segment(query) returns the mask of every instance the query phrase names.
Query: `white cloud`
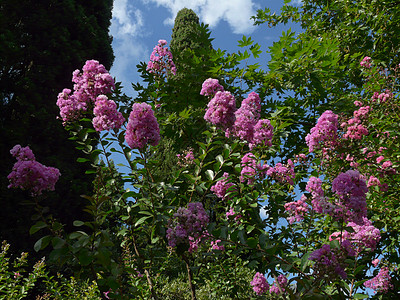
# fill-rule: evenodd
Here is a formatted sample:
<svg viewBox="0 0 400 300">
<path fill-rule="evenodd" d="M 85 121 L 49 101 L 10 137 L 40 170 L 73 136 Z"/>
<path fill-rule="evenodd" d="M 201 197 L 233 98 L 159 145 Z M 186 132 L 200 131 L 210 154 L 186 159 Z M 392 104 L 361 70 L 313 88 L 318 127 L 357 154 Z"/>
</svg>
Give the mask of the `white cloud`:
<svg viewBox="0 0 400 300">
<path fill-rule="evenodd" d="M 121 81 L 125 89 L 124 91 L 129 95 L 129 91 L 125 88 L 129 87 L 131 82 L 137 81 L 136 74 L 131 70 L 136 70 L 136 64 L 143 59 L 146 51 L 146 47 L 140 38 L 144 35 L 144 20 L 141 10 L 133 7 L 128 0 L 115 0 L 112 15 L 112 20 L 110 29 L 110 33 L 113 37 L 113 47 L 115 58 L 114 63 L 110 71 L 112 76 L 116 77 L 117 81 Z"/>
<path fill-rule="evenodd" d="M 143 28 L 144 22 L 143 18 L 142 13 L 139 9 L 134 9 L 128 2 L 128 0 L 115 0 L 112 13 L 112 19 L 111 32 L 113 36 L 122 36 L 126 35 L 137 36 L 141 34 Z"/>
<path fill-rule="evenodd" d="M 231 27 L 234 33 L 241 34 L 250 33 L 254 30 L 253 23 L 250 19 L 251 16 L 255 15 L 255 10 L 256 4 L 254 4 L 252 0 L 141 0 L 145 3 L 155 3 L 159 6 L 163 6 L 170 10 L 171 17 L 166 19 L 165 23 L 172 25 L 178 11 L 184 7 L 192 9 L 198 14 L 201 21 L 213 27 L 217 26 L 220 21 L 223 20 L 227 22 Z"/>
</svg>

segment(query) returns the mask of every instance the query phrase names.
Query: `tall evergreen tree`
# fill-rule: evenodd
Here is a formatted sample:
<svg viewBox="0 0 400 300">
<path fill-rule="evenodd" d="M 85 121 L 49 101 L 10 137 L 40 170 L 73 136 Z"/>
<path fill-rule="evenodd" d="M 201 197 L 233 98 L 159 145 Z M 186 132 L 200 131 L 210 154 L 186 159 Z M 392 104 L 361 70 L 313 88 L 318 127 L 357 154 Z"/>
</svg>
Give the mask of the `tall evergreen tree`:
<svg viewBox="0 0 400 300">
<path fill-rule="evenodd" d="M 67 140 L 68 136 L 57 116 L 59 112 L 56 102 L 57 95 L 65 87 L 72 88 L 71 78 L 74 70 L 82 67 L 87 59 L 98 59 L 107 69 L 111 67 L 114 58 L 108 29 L 110 25 L 112 5 L 112 0 L 81 1 L 31 0 L 23 1 L 5 0 L 0 3 L 0 92 L 1 99 L 0 120 L 1 144 L 0 148 L 1 158 L 0 190 L 2 202 L 0 229 L 0 239 L 9 241 L 12 245 L 20 250 L 31 250 L 34 239 L 29 238 L 30 216 L 34 207 L 22 205 L 31 200 L 29 194 L 8 189 L 7 175 L 11 171 L 14 161 L 9 152 L 15 144 L 29 145 L 34 152 L 38 161 L 46 165 L 59 168 L 62 175 L 56 186 L 56 191 L 49 194 L 48 198 L 40 200 L 42 205 L 50 207 L 50 212 L 64 224 L 71 225 L 72 221 L 81 217 L 85 201 L 80 195 L 92 192 L 92 177 L 84 174 L 84 166 L 76 161 L 79 153 L 75 148 L 74 142 Z"/>
</svg>

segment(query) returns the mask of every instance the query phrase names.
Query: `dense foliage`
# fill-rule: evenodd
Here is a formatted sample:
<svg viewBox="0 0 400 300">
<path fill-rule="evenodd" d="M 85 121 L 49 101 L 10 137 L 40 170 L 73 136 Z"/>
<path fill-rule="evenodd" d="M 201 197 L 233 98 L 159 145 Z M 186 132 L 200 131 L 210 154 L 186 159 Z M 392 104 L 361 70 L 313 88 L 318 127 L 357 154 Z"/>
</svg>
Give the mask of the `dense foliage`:
<svg viewBox="0 0 400 300">
<path fill-rule="evenodd" d="M 3 205 L 0 215 L 0 239 L 6 239 L 11 245 L 12 253 L 16 249 L 29 251 L 34 240 L 27 234 L 31 225 L 31 216 L 34 212 L 29 193 L 11 193 L 7 188 L 8 183 L 7 176 L 13 164 L 9 151 L 15 144 L 22 143 L 31 147 L 40 161 L 46 165 L 57 166 L 62 174 L 58 188 L 46 202 L 45 206 L 51 207 L 52 214 L 66 224 L 70 224 L 76 216 L 83 216 L 84 204 L 78 195 L 92 191 L 91 178 L 85 175 L 86 165 L 76 163 L 76 158 L 79 154 L 74 143 L 68 140 L 68 136 L 57 118 L 58 110 L 54 100 L 62 89 L 70 85 L 72 71 L 80 67 L 85 60 L 93 58 L 101 60 L 109 69 L 114 59 L 111 44 L 111 38 L 108 33 L 111 18 L 112 0 L 78 1 L 31 0 L 27 1 L 3 0 L 0 5 L 0 120 L 1 144 L 0 149 L 1 159 L 0 192 Z"/>
</svg>

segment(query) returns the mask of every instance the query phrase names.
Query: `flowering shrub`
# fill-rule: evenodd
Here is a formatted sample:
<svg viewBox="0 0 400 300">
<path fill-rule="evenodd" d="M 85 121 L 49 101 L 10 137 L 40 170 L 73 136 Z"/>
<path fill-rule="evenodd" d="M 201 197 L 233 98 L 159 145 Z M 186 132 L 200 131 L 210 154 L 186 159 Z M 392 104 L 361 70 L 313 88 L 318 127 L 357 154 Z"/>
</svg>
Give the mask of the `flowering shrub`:
<svg viewBox="0 0 400 300">
<path fill-rule="evenodd" d="M 54 247 L 50 257 L 71 264 L 81 275 L 96 281 L 105 298 L 156 298 L 160 279 L 177 273 L 186 274 L 188 288 L 194 300 L 201 280 L 216 285 L 232 298 L 239 291 L 243 294 L 256 293 L 249 297 L 290 297 L 300 299 L 304 297 L 349 298 L 364 297 L 365 288 L 371 288 L 380 293 L 390 293 L 394 286 L 396 258 L 394 258 L 397 224 L 387 216 L 391 212 L 397 218 L 398 193 L 396 189 L 398 179 L 398 128 L 380 115 L 398 107 L 396 95 L 384 85 L 389 79 L 378 72 L 370 59 L 363 62 L 363 72 L 376 76 L 379 85 L 367 80 L 365 95 L 359 96 L 348 114 L 325 110 L 306 138 L 307 149 L 293 158 L 278 156 L 285 130 L 277 115 L 271 114 L 270 119 L 261 119 L 261 99 L 258 93 L 250 92 L 237 109 L 234 95 L 226 90 L 214 79 L 207 79 L 199 90 L 210 99 L 204 117 L 207 126 L 202 135 L 194 136 L 190 126 L 197 126 L 195 118 L 189 111 L 169 115 L 145 102 L 133 103 L 126 127 L 116 104 L 122 97 L 117 90 L 110 94 L 113 88 L 106 71 L 97 62 L 89 61 L 82 70 L 74 73 L 74 93 L 65 89 L 59 98 L 61 117 L 86 156 L 80 161 L 90 161 L 96 175 L 96 190 L 93 196 L 84 196 L 89 202 L 87 210 L 93 218 L 89 221 L 76 220 L 73 225 L 81 229 L 67 234 L 62 225 L 44 216 L 31 229 L 32 234 L 45 229 L 51 232 L 37 241 L 34 248 L 38 250 L 50 245 Z M 54 188 L 56 173 L 37 163 L 31 149 L 17 146 L 10 151 L 18 161 L 10 178 L 10 186 L 33 190 L 33 197 Z M 191 144 L 178 149 L 178 161 L 170 176 L 155 176 L 164 158 L 157 158 L 161 136 L 168 138 L 186 137 Z M 162 106 L 170 88 L 166 74 L 172 71 L 170 56 L 165 61 L 152 57 L 149 71 L 160 75 L 156 90 L 143 94 Z M 116 171 L 110 158 L 110 152 L 120 154 L 126 161 L 123 165 L 129 171 Z M 104 130 L 98 150 L 93 148 L 86 134 Z M 240 279 L 235 275 L 249 269 L 254 278 L 239 285 Z M 369 278 L 367 271 L 378 267 L 378 261 L 382 266 L 377 276 Z M 79 118 L 93 116 L 91 125 Z M 161 41 L 157 53 L 165 50 L 165 43 Z M 99 162 L 99 153 L 105 160 Z"/>
</svg>

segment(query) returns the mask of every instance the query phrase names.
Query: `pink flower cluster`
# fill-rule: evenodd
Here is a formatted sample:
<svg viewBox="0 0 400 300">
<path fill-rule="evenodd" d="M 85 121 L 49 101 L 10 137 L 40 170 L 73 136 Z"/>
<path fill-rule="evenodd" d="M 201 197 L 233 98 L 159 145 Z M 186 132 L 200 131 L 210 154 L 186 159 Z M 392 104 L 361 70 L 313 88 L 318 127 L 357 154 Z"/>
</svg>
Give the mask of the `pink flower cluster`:
<svg viewBox="0 0 400 300">
<path fill-rule="evenodd" d="M 226 192 L 227 194 L 228 190 L 231 191 L 234 189 L 230 189 L 234 184 L 228 181 L 229 174 L 225 172 L 222 177 L 223 178 L 216 183 L 216 184 L 211 187 L 211 191 L 213 191 L 217 197 L 218 197 L 224 200 L 227 199 L 229 199 L 229 196 L 226 196 Z"/>
<path fill-rule="evenodd" d="M 356 111 L 354 111 L 353 115 L 354 117 L 347 121 L 342 123 L 340 127 L 347 128 L 347 131 L 343 136 L 344 139 L 356 139 L 360 140 L 364 135 L 368 135 L 368 129 L 362 124 L 362 120 L 366 119 L 370 111 L 371 110 L 369 106 L 364 106 L 366 107 L 361 107 Z"/>
<path fill-rule="evenodd" d="M 287 219 L 290 224 L 292 224 L 296 221 L 299 222 L 303 220 L 304 219 L 304 215 L 308 212 L 308 206 L 306 202 L 305 203 L 306 198 L 305 195 L 301 195 L 303 196 L 298 201 L 286 203 L 284 206 L 285 210 L 289 213 L 290 216 Z"/>
<path fill-rule="evenodd" d="M 12 169 L 12 171 L 8 176 L 10 183 L 8 188 L 19 188 L 23 190 L 29 190 L 32 196 L 37 196 L 42 194 L 42 191 L 47 190 L 51 191 L 55 189 L 55 185 L 59 178 L 60 174 L 59 169 L 45 166 L 36 161 L 33 153 L 29 147 L 22 147 L 19 145 L 15 145 L 10 152 L 17 160 Z"/>
<path fill-rule="evenodd" d="M 374 251 L 381 238 L 380 232 L 377 228 L 373 226 L 371 221 L 364 217 L 362 218 L 363 222 L 361 225 L 354 222 L 349 222 L 346 227 L 351 227 L 354 232 L 343 231 L 341 232 L 336 232 L 331 235 L 329 239 L 331 240 L 335 240 L 337 239 L 341 241 L 347 240 L 351 242 L 353 246 L 353 248 L 358 255 L 362 250 L 370 249 L 370 251 Z"/>
<path fill-rule="evenodd" d="M 226 131 L 226 137 L 233 135 L 243 140 L 248 142 L 251 150 L 258 145 L 272 146 L 273 128 L 268 119 L 260 119 L 261 103 L 259 95 L 255 92 L 251 92 L 246 99 L 243 100 L 240 108 L 236 110 L 235 101 L 234 97 L 228 92 L 224 91 L 223 87 L 219 85 L 218 80 L 209 78 L 203 83 L 200 95 L 213 96 L 208 104 L 204 119 L 209 122 L 220 127 Z"/>
<path fill-rule="evenodd" d="M 247 98 L 243 100 L 241 106 L 235 113 L 235 121 L 231 130 L 233 134 L 243 140 L 250 142 L 253 140 L 254 131 L 254 127 L 257 123 L 257 122 L 260 117 L 261 106 L 261 102 L 259 97 L 257 93 L 251 92 Z"/>
<path fill-rule="evenodd" d="M 364 177 L 357 171 L 352 170 L 348 170 L 347 172 L 339 174 L 332 182 L 332 191 L 340 198 L 339 204 L 344 209 L 343 213 L 346 215 L 345 219 L 354 221 L 358 223 L 363 222 L 362 217 L 366 217 L 367 210 L 366 201 L 366 193 L 368 192 L 368 188 Z"/>
<path fill-rule="evenodd" d="M 364 249 L 371 249 L 371 251 L 374 251 L 381 238 L 380 232 L 377 228 L 373 226 L 371 221 L 364 217 L 362 226 L 353 222 L 349 222 L 347 225 L 348 227 L 352 227 L 354 231 L 352 234 L 351 232 L 349 237 L 352 242 L 356 244 L 358 252 Z"/>
<path fill-rule="evenodd" d="M 392 99 L 393 99 L 394 96 L 392 92 L 388 89 L 385 90 L 385 91 L 381 93 L 375 92 L 374 93 L 371 99 L 373 101 L 371 102 L 376 102 L 378 100 L 379 103 L 384 103 Z"/>
<path fill-rule="evenodd" d="M 214 240 L 216 241 L 212 241 L 211 244 L 211 249 L 214 250 L 224 251 L 225 249 L 224 245 L 219 245 L 219 243 L 223 242 L 220 240 Z"/>
<path fill-rule="evenodd" d="M 306 137 L 306 142 L 309 148 L 309 152 L 312 152 L 317 149 L 332 149 L 336 145 L 338 136 L 337 132 L 338 128 L 338 116 L 331 111 L 327 109 L 320 117 L 317 122 L 316 126 L 312 128 L 310 132 Z"/>
<path fill-rule="evenodd" d="M 343 279 L 347 278 L 347 274 L 345 271 L 346 264 L 345 263 L 345 259 L 349 256 L 355 256 L 355 253 L 349 241 L 345 240 L 341 243 L 339 248 L 331 248 L 329 244 L 324 244 L 321 248 L 316 250 L 310 254 L 309 259 L 315 262 L 314 267 L 313 265 L 314 272 L 320 276 L 325 276 L 326 274 L 329 278 L 334 279 L 339 276 L 343 278 Z"/>
<path fill-rule="evenodd" d="M 115 129 L 119 129 L 125 121 L 125 119 L 121 113 L 117 109 L 117 105 L 113 100 L 109 100 L 106 95 L 101 95 L 96 98 L 95 106 L 93 112 L 95 116 L 92 121 L 94 127 L 96 131 L 99 131 Z"/>
<path fill-rule="evenodd" d="M 222 85 L 220 85 L 218 79 L 215 79 L 209 78 L 203 82 L 202 87 L 200 94 L 201 95 L 207 96 L 214 97 L 217 92 L 220 91 L 224 91 L 224 89 Z"/>
<path fill-rule="evenodd" d="M 334 211 L 335 207 L 334 205 L 330 203 L 324 195 L 324 192 L 322 188 L 322 182 L 321 178 L 311 177 L 307 183 L 306 188 L 307 191 L 311 193 L 311 198 L 312 198 L 311 202 L 313 210 L 319 213 L 331 214 Z"/>
<path fill-rule="evenodd" d="M 282 293 L 285 293 L 285 287 L 287 286 L 288 282 L 287 277 L 282 274 L 280 274 L 276 279 L 276 281 L 270 286 L 269 291 L 271 294 L 274 293 L 278 295 L 280 295 L 282 289 Z M 278 286 L 279 283 L 279 287 Z M 280 289 L 278 288 L 280 287 Z"/>
<path fill-rule="evenodd" d="M 271 141 L 273 137 L 273 128 L 269 120 L 265 119 L 260 120 L 261 102 L 258 94 L 252 91 L 245 100 L 244 98 L 240 108 L 235 112 L 235 122 L 232 128 L 227 131 L 228 136 L 231 132 L 232 133 L 239 138 L 248 142 L 251 150 L 258 145 L 262 145 L 271 146 L 272 142 Z"/>
<path fill-rule="evenodd" d="M 389 269 L 386 267 L 382 267 L 377 275 L 373 278 L 365 282 L 364 281 L 364 286 L 368 288 L 372 289 L 376 292 L 381 293 L 386 293 L 390 290 L 394 288 L 391 282 L 391 278 L 389 273 Z"/>
<path fill-rule="evenodd" d="M 183 152 L 183 154 L 177 154 L 178 161 L 178 165 L 183 167 L 186 166 L 193 164 L 194 164 L 194 159 L 195 159 L 194 155 L 193 150 L 191 147 Z"/>
<path fill-rule="evenodd" d="M 102 64 L 95 60 L 88 60 L 83 67 L 81 74 L 80 70 L 74 70 L 72 80 L 74 83 L 74 91 L 71 95 L 71 89 L 65 89 L 58 95 L 57 104 L 60 109 L 60 115 L 64 123 L 75 121 L 82 117 L 84 113 L 90 109 L 95 103 L 97 96 L 110 93 L 113 88 L 115 88 L 114 80 Z"/>
<path fill-rule="evenodd" d="M 148 144 L 155 146 L 159 143 L 160 139 L 160 132 L 158 123 L 153 111 L 150 105 L 146 103 L 134 103 L 129 118 L 125 135 L 125 139 L 130 148 L 134 149 L 135 148 L 142 149 Z"/>
<path fill-rule="evenodd" d="M 237 222 L 237 223 L 241 223 L 240 219 L 242 218 L 242 215 L 238 214 L 236 214 L 235 210 L 234 212 L 234 208 L 231 207 L 229 211 L 227 212 L 226 213 L 226 217 L 229 221 L 230 220 L 232 216 L 233 220 Z"/>
<path fill-rule="evenodd" d="M 246 182 L 246 179 L 249 185 L 253 184 L 257 175 L 263 175 L 267 166 L 261 166 L 261 164 L 257 164 L 257 161 L 255 155 L 250 152 L 246 154 L 245 154 L 241 160 L 241 165 L 242 167 L 240 181 L 242 182 Z"/>
<path fill-rule="evenodd" d="M 362 61 L 360 63 L 361 67 L 367 68 L 371 68 L 371 57 L 365 56 L 367 57 L 364 57 Z"/>
<path fill-rule="evenodd" d="M 258 272 L 257 272 L 250 283 L 253 288 L 253 291 L 258 295 L 262 295 L 262 294 L 267 292 L 269 288 L 269 285 L 264 275 Z"/>
<path fill-rule="evenodd" d="M 159 40 L 157 45 L 154 48 L 152 54 L 151 52 L 150 60 L 147 65 L 147 71 L 161 77 L 165 76 L 169 76 L 171 74 L 176 75 L 176 68 L 174 63 L 172 54 L 169 50 L 167 46 L 167 42 L 164 40 Z"/>
<path fill-rule="evenodd" d="M 224 129 L 229 128 L 232 126 L 235 120 L 235 114 L 236 108 L 235 99 L 233 95 L 229 92 L 225 91 L 218 91 L 208 104 L 206 112 L 204 116 L 204 119 L 209 122 Z"/>
<path fill-rule="evenodd" d="M 273 167 L 271 167 L 267 168 L 267 170 L 266 174 L 277 181 L 281 183 L 287 183 L 291 185 L 293 185 L 293 181 L 295 178 L 294 165 L 290 158 L 287 164 L 285 165 L 281 164 L 283 163 L 278 163 Z"/>
<path fill-rule="evenodd" d="M 198 202 L 194 203 L 188 203 L 187 208 L 180 207 L 174 215 L 172 220 L 170 220 L 169 228 L 167 230 L 167 235 L 168 243 L 170 247 L 175 247 L 180 244 L 189 244 L 189 239 L 191 236 L 193 241 L 194 241 L 203 235 L 205 229 L 209 221 L 209 218 L 203 207 L 202 203 Z"/>
</svg>

